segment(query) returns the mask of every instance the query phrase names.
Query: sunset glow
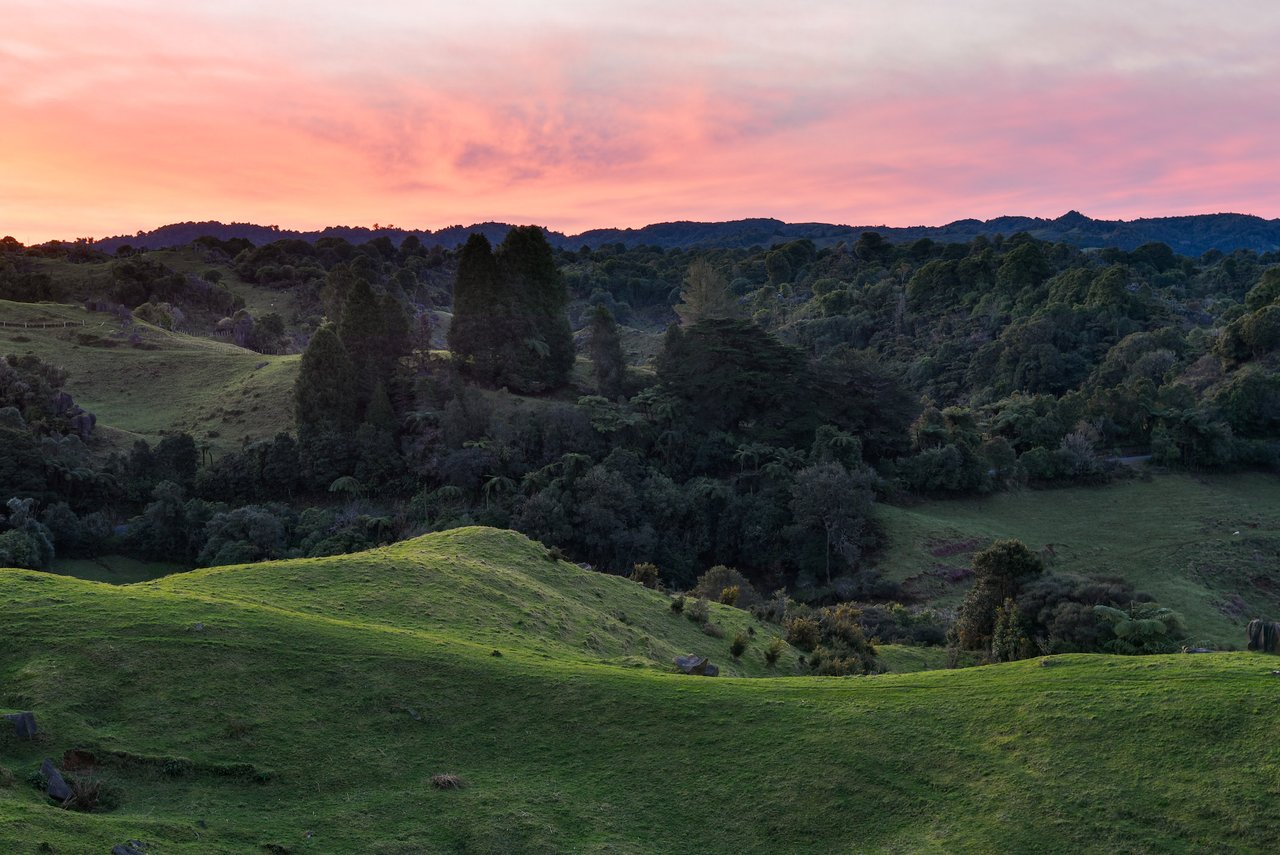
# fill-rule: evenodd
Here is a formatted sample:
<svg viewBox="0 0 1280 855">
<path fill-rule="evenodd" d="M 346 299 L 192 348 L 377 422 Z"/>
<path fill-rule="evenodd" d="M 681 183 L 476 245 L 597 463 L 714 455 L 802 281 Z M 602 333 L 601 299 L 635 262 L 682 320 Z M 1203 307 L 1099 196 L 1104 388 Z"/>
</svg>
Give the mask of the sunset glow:
<svg viewBox="0 0 1280 855">
<path fill-rule="evenodd" d="M 1056 216 L 1073 207 L 1095 217 L 1124 218 L 1225 211 L 1280 217 L 1274 178 L 1280 171 L 1279 5 L 1265 3 L 1067 2 L 1053 7 L 1005 2 L 708 3 L 478 2 L 463 4 L 302 2 L 182 4 L 145 0 L 73 0 L 57 4 L 9 0 L 0 46 L 0 232 L 27 242 L 133 232 L 176 221 L 215 219 L 307 228 L 336 224 L 432 228 L 489 220 L 540 223 L 566 232 L 680 219 L 717 220 L 751 216 L 868 225 L 938 224 L 959 218 L 1012 214 Z"/>
</svg>

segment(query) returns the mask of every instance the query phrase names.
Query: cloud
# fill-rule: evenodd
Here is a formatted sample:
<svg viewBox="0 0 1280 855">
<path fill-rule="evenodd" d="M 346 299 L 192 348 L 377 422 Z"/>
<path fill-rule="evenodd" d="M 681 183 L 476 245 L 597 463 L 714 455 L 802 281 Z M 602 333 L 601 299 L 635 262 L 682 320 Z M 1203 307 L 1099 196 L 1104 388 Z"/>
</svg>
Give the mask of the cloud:
<svg viewBox="0 0 1280 855">
<path fill-rule="evenodd" d="M 1182 0 L 1019 4 L 1003 0 L 810 3 L 803 7 L 745 2 L 530 3 L 487 0 L 438 8 L 410 2 L 170 4 L 154 0 L 75 0 L 53 5 L 13 0 L 0 46 L 0 111 L 0 230 L 31 240 L 82 233 L 126 232 L 177 219 L 251 219 L 301 226 L 376 220 L 431 227 L 467 220 L 531 218 L 565 230 L 666 220 L 760 216 L 867 223 L 921 223 L 1006 213 L 1054 215 L 1075 207 L 1091 214 L 1126 217 L 1232 209 L 1280 217 L 1280 205 L 1263 180 L 1279 166 L 1280 110 L 1272 104 L 1280 75 L 1280 7 L 1228 2 L 1208 8 Z"/>
</svg>

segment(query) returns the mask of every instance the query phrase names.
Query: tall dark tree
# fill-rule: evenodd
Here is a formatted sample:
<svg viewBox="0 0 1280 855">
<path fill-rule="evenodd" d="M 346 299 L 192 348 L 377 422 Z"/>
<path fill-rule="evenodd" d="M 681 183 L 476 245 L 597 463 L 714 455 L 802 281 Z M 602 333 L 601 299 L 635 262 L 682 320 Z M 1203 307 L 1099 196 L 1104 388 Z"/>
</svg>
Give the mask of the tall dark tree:
<svg viewBox="0 0 1280 855">
<path fill-rule="evenodd" d="M 624 393 L 625 363 L 618 326 L 611 312 L 603 304 L 596 304 L 591 315 L 589 352 L 594 368 L 598 392 L 604 397 L 615 400 Z"/>
<path fill-rule="evenodd" d="M 539 392 L 564 386 L 574 360 L 573 340 L 566 313 L 568 295 L 549 244 L 540 228 L 530 226 L 511 229 L 495 255 L 485 237 L 474 233 L 461 250 L 454 294 L 454 316 L 449 335 L 450 348 L 458 362 L 475 380 L 492 385 L 502 385 L 519 392 Z"/>
<path fill-rule="evenodd" d="M 483 234 L 473 233 L 461 249 L 454 291 L 453 315 L 448 334 L 448 346 L 456 361 L 472 377 L 482 383 L 497 384 L 504 374 L 506 365 L 512 358 L 511 348 L 515 310 L 513 295 L 501 276 L 488 239 Z"/>
<path fill-rule="evenodd" d="M 355 371 L 347 352 L 333 327 L 327 324 L 317 330 L 302 356 L 298 378 L 295 385 L 295 414 L 300 436 L 327 431 L 349 434 L 356 425 L 356 395 L 357 383 Z"/>
<path fill-rule="evenodd" d="M 519 226 L 510 230 L 498 249 L 497 257 L 501 277 L 508 282 L 514 297 L 517 316 L 527 324 L 525 337 L 518 342 L 524 349 L 520 359 L 510 366 L 514 388 L 524 391 L 540 391 L 562 387 L 566 383 L 575 358 L 572 333 L 567 316 L 568 292 L 544 232 L 536 226 Z"/>
<path fill-rule="evenodd" d="M 352 364 L 356 386 L 357 397 L 361 407 L 367 403 L 375 387 L 388 372 L 388 344 L 385 339 L 385 324 L 387 316 L 384 305 L 365 279 L 357 279 L 347 293 L 337 329 L 338 336 Z"/>
</svg>

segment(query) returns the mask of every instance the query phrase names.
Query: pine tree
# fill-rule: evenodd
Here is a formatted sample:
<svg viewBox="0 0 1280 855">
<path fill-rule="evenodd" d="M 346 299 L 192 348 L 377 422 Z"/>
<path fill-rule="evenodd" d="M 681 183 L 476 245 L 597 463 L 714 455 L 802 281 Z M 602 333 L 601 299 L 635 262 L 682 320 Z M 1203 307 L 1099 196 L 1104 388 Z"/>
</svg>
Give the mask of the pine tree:
<svg viewBox="0 0 1280 855">
<path fill-rule="evenodd" d="M 384 344 L 383 339 L 384 309 L 369 283 L 363 279 L 357 279 L 348 292 L 343 305 L 337 331 L 340 340 L 350 359 L 354 372 L 357 397 L 361 405 L 367 403 L 373 389 L 382 378 L 384 370 Z"/>
<path fill-rule="evenodd" d="M 701 320 L 710 319 L 738 318 L 743 315 L 740 307 L 729 290 L 725 277 L 704 258 L 698 258 L 690 264 L 681 293 L 681 302 L 674 307 L 684 326 L 689 326 Z"/>
<path fill-rule="evenodd" d="M 510 385 L 521 391 L 539 391 L 558 388 L 566 384 L 575 358 L 572 333 L 566 313 L 568 294 L 551 248 L 542 229 L 535 226 L 520 226 L 510 230 L 497 251 L 501 278 L 507 282 L 513 293 L 516 314 L 525 335 L 517 340 L 526 349 L 509 364 Z"/>
<path fill-rule="evenodd" d="M 566 313 L 567 292 L 543 230 L 531 226 L 512 228 L 495 254 L 483 235 L 471 235 L 461 252 L 454 294 L 454 314 L 448 338 L 450 349 L 465 371 L 475 380 L 492 385 L 503 385 L 519 392 L 537 392 L 564 386 L 574 360 L 573 340 Z"/>
<path fill-rule="evenodd" d="M 295 388 L 295 413 L 300 437 L 330 430 L 347 435 L 354 429 L 356 420 L 356 377 L 351 361 L 333 326 L 325 323 L 316 331 L 303 355 Z"/>
<path fill-rule="evenodd" d="M 598 393 L 611 400 L 615 400 L 624 393 L 625 364 L 618 327 L 612 314 L 603 304 L 597 304 L 591 314 L 589 353 L 594 366 Z"/>
<path fill-rule="evenodd" d="M 453 316 L 448 334 L 448 346 L 455 359 L 471 377 L 483 383 L 496 384 L 503 374 L 511 345 L 509 339 L 504 340 L 503 332 L 510 329 L 513 308 L 511 296 L 500 276 L 497 263 L 488 240 L 482 234 L 472 234 L 461 249 L 453 297 Z"/>
</svg>

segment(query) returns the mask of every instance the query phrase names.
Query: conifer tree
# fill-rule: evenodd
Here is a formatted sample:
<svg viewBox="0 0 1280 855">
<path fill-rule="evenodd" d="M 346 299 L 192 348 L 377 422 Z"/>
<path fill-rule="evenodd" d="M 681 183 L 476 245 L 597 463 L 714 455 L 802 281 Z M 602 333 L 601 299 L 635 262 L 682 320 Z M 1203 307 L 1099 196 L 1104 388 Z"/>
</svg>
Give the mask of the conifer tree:
<svg viewBox="0 0 1280 855">
<path fill-rule="evenodd" d="M 598 393 L 607 398 L 614 400 L 624 393 L 625 363 L 617 324 L 611 312 L 603 304 L 597 304 L 591 314 L 589 351 L 594 367 Z"/>
<path fill-rule="evenodd" d="M 689 326 L 701 320 L 712 319 L 738 318 L 742 316 L 741 309 L 729 289 L 727 280 L 706 258 L 698 258 L 690 264 L 681 293 L 681 302 L 675 306 L 675 311 L 680 318 L 682 325 Z"/>
<path fill-rule="evenodd" d="M 535 226 L 520 226 L 510 230 L 498 250 L 499 271 L 512 290 L 517 315 L 520 321 L 519 330 L 525 334 L 518 340 L 525 350 L 510 364 L 511 386 L 525 391 L 539 391 L 561 387 L 566 383 L 575 358 L 572 333 L 566 313 L 568 294 L 550 246 L 542 229 Z"/>
<path fill-rule="evenodd" d="M 295 386 L 295 413 L 300 435 L 332 430 L 341 433 L 349 433 L 354 429 L 356 418 L 356 379 L 352 363 L 333 326 L 325 323 L 316 331 L 302 357 L 298 377 Z"/>
<path fill-rule="evenodd" d="M 338 336 L 351 362 L 354 372 L 357 397 L 362 405 L 368 401 L 374 388 L 383 376 L 384 353 L 383 328 L 383 307 L 367 280 L 360 278 L 355 281 L 346 296 L 337 329 Z"/>
<path fill-rule="evenodd" d="M 499 275 L 498 266 L 489 241 L 481 234 L 473 233 L 461 249 L 453 298 L 453 316 L 448 334 L 448 346 L 455 359 L 475 379 L 485 383 L 498 383 L 509 342 L 502 341 L 501 330 L 508 326 L 512 308 L 510 296 Z"/>
</svg>

